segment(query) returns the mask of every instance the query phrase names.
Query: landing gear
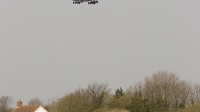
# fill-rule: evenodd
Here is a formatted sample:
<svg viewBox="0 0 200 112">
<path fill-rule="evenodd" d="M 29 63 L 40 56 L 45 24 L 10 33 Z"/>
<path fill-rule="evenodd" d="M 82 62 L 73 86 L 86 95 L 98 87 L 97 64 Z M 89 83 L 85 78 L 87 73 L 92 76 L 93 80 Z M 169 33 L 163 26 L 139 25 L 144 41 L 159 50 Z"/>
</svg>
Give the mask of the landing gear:
<svg viewBox="0 0 200 112">
<path fill-rule="evenodd" d="M 80 4 L 82 2 L 78 1 L 73 1 L 73 4 Z"/>
<path fill-rule="evenodd" d="M 92 1 L 88 2 L 88 4 L 95 4 L 99 2 L 96 0 L 90 0 Z"/>
</svg>

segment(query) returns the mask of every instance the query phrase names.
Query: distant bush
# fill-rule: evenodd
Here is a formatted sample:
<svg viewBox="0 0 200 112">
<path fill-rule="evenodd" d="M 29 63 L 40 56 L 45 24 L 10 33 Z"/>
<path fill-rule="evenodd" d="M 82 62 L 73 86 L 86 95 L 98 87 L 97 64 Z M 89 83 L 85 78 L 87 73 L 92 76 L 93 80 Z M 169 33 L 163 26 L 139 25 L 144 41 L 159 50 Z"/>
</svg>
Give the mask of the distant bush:
<svg viewBox="0 0 200 112">
<path fill-rule="evenodd" d="M 98 109 L 92 112 L 130 112 L 130 111 L 122 109 L 111 109 L 111 110 L 107 108 L 102 108 Z"/>
<path fill-rule="evenodd" d="M 182 111 L 183 112 L 200 112 L 200 104 L 196 104 L 186 107 L 187 108 Z"/>
</svg>

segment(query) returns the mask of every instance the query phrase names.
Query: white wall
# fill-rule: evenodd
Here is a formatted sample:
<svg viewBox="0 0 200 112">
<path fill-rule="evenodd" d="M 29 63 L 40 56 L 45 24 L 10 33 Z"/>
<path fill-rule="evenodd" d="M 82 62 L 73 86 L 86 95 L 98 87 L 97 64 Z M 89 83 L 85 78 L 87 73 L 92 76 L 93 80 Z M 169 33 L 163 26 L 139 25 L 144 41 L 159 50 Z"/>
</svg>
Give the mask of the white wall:
<svg viewBox="0 0 200 112">
<path fill-rule="evenodd" d="M 35 112 L 47 112 L 41 105 Z"/>
</svg>

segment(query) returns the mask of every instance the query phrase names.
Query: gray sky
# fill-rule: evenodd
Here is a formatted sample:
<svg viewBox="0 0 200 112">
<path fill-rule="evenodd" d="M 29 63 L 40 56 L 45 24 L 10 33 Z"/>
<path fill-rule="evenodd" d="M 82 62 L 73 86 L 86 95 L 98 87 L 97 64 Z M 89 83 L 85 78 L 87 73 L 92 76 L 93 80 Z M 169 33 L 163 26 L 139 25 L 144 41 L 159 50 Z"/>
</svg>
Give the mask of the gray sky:
<svg viewBox="0 0 200 112">
<path fill-rule="evenodd" d="M 120 86 L 125 89 L 131 85 L 142 80 L 147 76 L 155 72 L 164 70 L 176 73 L 180 78 L 194 82 L 199 82 L 200 74 L 200 0 L 99 0 L 99 4 L 93 5 L 89 5 L 86 3 L 78 5 L 73 5 L 72 0 L 0 0 L 0 96 L 5 95 L 12 96 L 15 103 L 20 98 L 26 105 L 29 99 L 37 97 L 43 100 L 47 100 L 53 97 L 59 98 L 68 92 L 71 92 L 79 87 L 86 87 L 90 82 L 109 83 L 109 86 L 113 91 Z"/>
</svg>

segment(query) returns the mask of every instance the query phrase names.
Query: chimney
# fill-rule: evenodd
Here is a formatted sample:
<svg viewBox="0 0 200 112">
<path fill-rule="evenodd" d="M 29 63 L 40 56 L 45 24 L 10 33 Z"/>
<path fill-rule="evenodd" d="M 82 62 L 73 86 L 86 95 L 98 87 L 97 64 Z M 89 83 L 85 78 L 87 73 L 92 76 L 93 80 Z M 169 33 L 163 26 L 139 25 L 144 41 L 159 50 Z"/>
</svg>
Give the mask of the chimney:
<svg viewBox="0 0 200 112">
<path fill-rule="evenodd" d="M 17 108 L 18 107 L 22 106 L 22 104 L 21 100 L 18 100 L 17 104 Z"/>
</svg>

